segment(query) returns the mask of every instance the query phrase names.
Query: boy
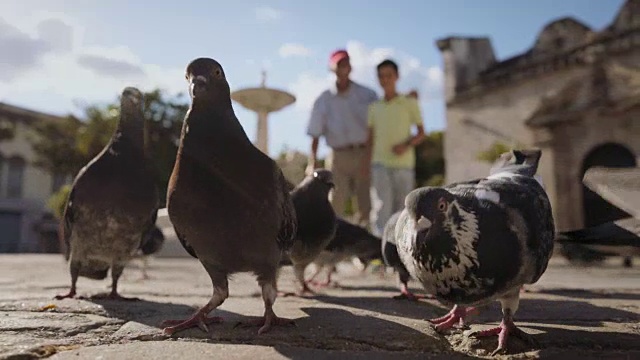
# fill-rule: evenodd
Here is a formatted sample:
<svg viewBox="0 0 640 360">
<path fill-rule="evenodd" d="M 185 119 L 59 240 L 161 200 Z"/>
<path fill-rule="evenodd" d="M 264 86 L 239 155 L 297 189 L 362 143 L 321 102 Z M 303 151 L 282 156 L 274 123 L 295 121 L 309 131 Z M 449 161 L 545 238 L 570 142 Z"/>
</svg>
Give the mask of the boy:
<svg viewBox="0 0 640 360">
<path fill-rule="evenodd" d="M 410 95 L 404 96 L 397 93 L 396 86 L 399 76 L 398 65 L 391 60 L 385 60 L 377 66 L 377 73 L 380 84 L 384 91 L 384 97 L 369 106 L 368 115 L 369 133 L 368 137 L 369 161 L 364 166 L 363 172 L 371 171 L 373 190 L 382 204 L 374 219 L 374 230 L 380 235 L 386 223 L 393 213 L 402 209 L 404 205 L 404 198 L 415 186 L 415 153 L 413 147 L 419 144 L 424 138 L 424 132 L 423 121 L 418 103 L 415 97 Z M 415 125 L 416 134 L 412 136 L 411 131 Z"/>
</svg>

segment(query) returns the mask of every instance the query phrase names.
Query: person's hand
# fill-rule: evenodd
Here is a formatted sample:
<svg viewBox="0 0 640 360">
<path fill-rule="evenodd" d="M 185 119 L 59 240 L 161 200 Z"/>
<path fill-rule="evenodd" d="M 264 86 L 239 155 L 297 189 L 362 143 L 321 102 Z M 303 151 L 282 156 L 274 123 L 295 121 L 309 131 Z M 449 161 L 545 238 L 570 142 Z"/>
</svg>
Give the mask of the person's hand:
<svg viewBox="0 0 640 360">
<path fill-rule="evenodd" d="M 408 149 L 408 145 L 404 144 L 405 143 L 401 143 L 393 146 L 392 150 L 394 153 L 394 154 L 399 156 L 405 153 Z"/>
<path fill-rule="evenodd" d="M 418 99 L 418 94 L 417 90 L 414 89 L 412 90 L 406 94 L 406 96 L 411 98 Z"/>
</svg>

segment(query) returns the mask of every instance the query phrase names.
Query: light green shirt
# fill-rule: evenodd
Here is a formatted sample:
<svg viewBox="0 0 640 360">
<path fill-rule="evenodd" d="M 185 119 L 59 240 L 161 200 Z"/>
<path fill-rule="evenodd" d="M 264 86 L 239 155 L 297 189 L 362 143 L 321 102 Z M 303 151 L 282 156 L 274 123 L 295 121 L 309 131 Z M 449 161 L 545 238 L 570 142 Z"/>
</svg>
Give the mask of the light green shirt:
<svg viewBox="0 0 640 360">
<path fill-rule="evenodd" d="M 371 104 L 368 111 L 368 125 L 372 128 L 373 136 L 372 162 L 394 168 L 415 168 L 415 154 L 413 148 L 409 148 L 405 153 L 399 156 L 394 153 L 392 149 L 394 145 L 404 142 L 412 135 L 411 132 L 413 125 L 423 125 L 423 120 L 417 100 L 403 95 L 399 95 L 389 101 L 383 98 Z"/>
</svg>

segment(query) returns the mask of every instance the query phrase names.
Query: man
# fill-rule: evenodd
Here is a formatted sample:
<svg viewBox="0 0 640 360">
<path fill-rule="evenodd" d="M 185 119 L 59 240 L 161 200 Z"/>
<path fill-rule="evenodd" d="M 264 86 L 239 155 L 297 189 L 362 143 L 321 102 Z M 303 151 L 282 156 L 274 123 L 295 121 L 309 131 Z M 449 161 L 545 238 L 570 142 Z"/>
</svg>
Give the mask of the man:
<svg viewBox="0 0 640 360">
<path fill-rule="evenodd" d="M 371 181 L 369 173 L 361 171 L 363 162 L 368 161 L 367 139 L 368 135 L 367 114 L 369 105 L 379 98 L 373 90 L 355 82 L 349 78 L 352 69 L 347 51 L 342 49 L 332 52 L 329 61 L 329 67 L 336 76 L 335 84 L 331 88 L 326 90 L 316 99 L 311 114 L 307 130 L 307 134 L 312 137 L 311 152 L 307 169 L 307 174 L 317 167 L 317 153 L 319 138 L 324 136 L 327 144 L 332 150 L 332 161 L 329 169 L 333 172 L 335 186 L 331 201 L 337 216 L 346 217 L 346 201 L 355 194 L 357 201 L 358 214 L 355 221 L 362 226 L 368 226 L 371 207 L 370 188 Z"/>
</svg>

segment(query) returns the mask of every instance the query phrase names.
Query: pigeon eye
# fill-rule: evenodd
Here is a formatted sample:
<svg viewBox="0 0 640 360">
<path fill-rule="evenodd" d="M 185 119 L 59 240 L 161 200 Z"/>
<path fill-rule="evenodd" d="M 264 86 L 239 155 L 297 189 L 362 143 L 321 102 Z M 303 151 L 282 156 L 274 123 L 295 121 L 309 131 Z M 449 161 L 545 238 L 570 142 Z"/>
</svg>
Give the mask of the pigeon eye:
<svg viewBox="0 0 640 360">
<path fill-rule="evenodd" d="M 222 73 L 221 69 L 217 68 L 214 71 L 214 75 L 217 77 L 221 77 Z"/>
<path fill-rule="evenodd" d="M 446 210 L 447 205 L 444 199 L 440 198 L 438 202 L 438 208 L 441 212 L 442 211 Z"/>
</svg>

